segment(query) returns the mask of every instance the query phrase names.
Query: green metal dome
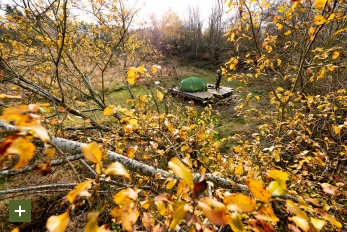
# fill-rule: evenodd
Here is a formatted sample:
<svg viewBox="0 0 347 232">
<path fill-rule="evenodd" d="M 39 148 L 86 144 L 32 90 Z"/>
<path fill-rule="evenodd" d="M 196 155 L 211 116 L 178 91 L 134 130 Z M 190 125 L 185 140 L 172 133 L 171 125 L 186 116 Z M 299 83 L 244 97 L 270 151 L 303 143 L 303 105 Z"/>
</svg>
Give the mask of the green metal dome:
<svg viewBox="0 0 347 232">
<path fill-rule="evenodd" d="M 180 90 L 184 92 L 194 92 L 207 91 L 207 83 L 203 80 L 197 77 L 190 77 L 186 78 L 181 81 Z"/>
</svg>

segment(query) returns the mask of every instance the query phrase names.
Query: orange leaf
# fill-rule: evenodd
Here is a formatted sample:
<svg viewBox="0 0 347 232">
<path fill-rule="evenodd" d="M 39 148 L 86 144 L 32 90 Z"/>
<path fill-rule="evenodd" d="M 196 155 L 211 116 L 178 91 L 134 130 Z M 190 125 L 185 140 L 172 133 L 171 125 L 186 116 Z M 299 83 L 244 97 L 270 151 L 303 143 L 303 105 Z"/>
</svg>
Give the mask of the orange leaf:
<svg viewBox="0 0 347 232">
<path fill-rule="evenodd" d="M 14 140 L 18 137 L 19 133 L 20 132 L 15 132 L 15 133 L 6 137 L 0 144 L 0 155 L 4 155 L 6 151 L 11 145 Z"/>
<path fill-rule="evenodd" d="M 262 207 L 259 211 L 258 209 L 258 214 L 254 216 L 258 219 L 273 222 L 278 222 L 279 220 L 279 218 L 275 215 L 273 210 L 271 206 L 272 205 L 270 205 Z"/>
<path fill-rule="evenodd" d="M 90 195 L 87 191 L 88 188 L 89 190 L 92 181 L 91 180 L 87 180 L 77 185 L 74 189 L 70 191 L 66 197 L 67 199 L 70 203 L 71 205 L 76 200 L 77 196 L 86 195 Z"/>
<path fill-rule="evenodd" d="M 246 177 L 245 182 L 253 196 L 259 200 L 266 203 L 270 201 L 271 199 L 271 194 L 265 189 L 263 184 L 258 180 L 249 178 L 247 178 Z"/>
<path fill-rule="evenodd" d="M 131 159 L 135 157 L 135 154 L 137 150 L 137 146 L 133 146 L 129 148 L 126 154 L 127 157 L 131 158 Z"/>
<path fill-rule="evenodd" d="M 16 170 L 25 167 L 33 157 L 35 155 L 35 151 L 36 149 L 35 145 L 28 140 L 22 137 L 19 137 L 12 142 L 10 146 L 6 151 L 6 154 L 17 154 L 19 155 L 19 159 L 15 166 L 12 168 Z"/>
<path fill-rule="evenodd" d="M 222 225 L 228 224 L 230 220 L 230 216 L 227 215 L 226 208 L 224 204 L 216 200 L 210 198 L 204 197 L 206 198 L 201 198 L 198 203 L 198 207 L 202 210 L 207 218 L 214 224 L 219 226 Z"/>
<path fill-rule="evenodd" d="M 274 232 L 274 229 L 270 226 L 272 225 L 270 225 L 265 222 L 261 220 L 249 220 L 247 221 L 252 230 L 256 232 Z"/>
</svg>

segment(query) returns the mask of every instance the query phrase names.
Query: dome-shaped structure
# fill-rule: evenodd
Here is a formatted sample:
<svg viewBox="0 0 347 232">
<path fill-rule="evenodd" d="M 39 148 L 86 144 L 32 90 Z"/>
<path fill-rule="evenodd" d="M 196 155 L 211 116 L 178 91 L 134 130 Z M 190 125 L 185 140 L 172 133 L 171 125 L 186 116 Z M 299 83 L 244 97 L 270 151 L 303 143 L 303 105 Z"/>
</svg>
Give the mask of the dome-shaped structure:
<svg viewBox="0 0 347 232">
<path fill-rule="evenodd" d="M 186 78 L 181 81 L 180 90 L 184 92 L 194 92 L 207 91 L 207 83 L 203 80 L 197 77 L 190 77 Z"/>
</svg>

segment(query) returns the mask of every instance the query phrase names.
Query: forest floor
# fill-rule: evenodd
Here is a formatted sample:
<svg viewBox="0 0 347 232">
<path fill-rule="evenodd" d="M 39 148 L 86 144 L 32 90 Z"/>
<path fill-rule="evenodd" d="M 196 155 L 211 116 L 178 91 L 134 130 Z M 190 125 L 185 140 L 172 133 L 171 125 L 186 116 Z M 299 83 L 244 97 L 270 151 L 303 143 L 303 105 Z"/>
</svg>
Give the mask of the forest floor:
<svg viewBox="0 0 347 232">
<path fill-rule="evenodd" d="M 0 194 L 0 207 L 2 210 L 0 213 L 0 231 L 10 231 L 16 226 L 20 228 L 20 231 L 46 231 L 45 224 L 49 216 L 63 213 L 67 206 L 63 197 L 73 188 L 68 186 L 54 189 L 12 194 Z M 211 106 L 218 121 L 216 128 L 219 139 L 229 137 L 236 133 L 251 133 L 256 123 L 247 123 L 234 109 L 238 101 L 242 101 L 245 97 L 246 90 L 266 98 L 268 91 L 265 86 L 261 84 L 261 79 L 247 85 L 235 80 L 229 81 L 223 77 L 221 85 L 234 88 L 234 95 L 238 96 L 235 101 L 228 104 L 217 106 Z M 92 178 L 92 176 L 79 161 L 72 161 L 71 163 L 59 166 L 49 175 L 43 176 L 37 172 L 33 172 L 0 179 L 0 190 L 5 190 L 31 186 L 36 186 L 48 184 L 69 184 L 76 183 L 75 172 L 70 168 L 73 164 L 81 178 Z M 173 85 L 179 85 L 180 81 L 185 78 L 191 76 L 200 77 L 208 83 L 215 83 L 216 72 L 211 71 L 188 66 L 182 66 L 177 68 L 175 75 L 173 76 L 164 75 L 157 78 L 160 82 L 160 86 L 165 94 L 168 94 L 166 90 Z M 8 202 L 13 199 L 24 199 L 32 201 L 32 223 L 8 223 Z M 130 96 L 129 92 L 124 84 L 116 84 L 107 87 L 108 100 L 110 104 L 123 104 Z M 69 223 L 68 231 L 82 231 L 87 219 L 88 207 L 86 205 L 77 206 L 71 217 L 75 219 Z M 100 209 L 101 213 L 100 218 L 109 217 L 102 209 L 107 202 L 112 202 L 112 195 L 119 187 L 111 185 L 110 189 L 101 189 L 98 201 L 100 205 Z M 146 88 L 139 84 L 132 86 L 132 91 L 138 96 L 146 92 Z M 220 150 L 226 153 L 231 149 L 230 145 L 224 145 L 224 147 Z M 258 102 L 261 107 L 266 107 L 266 100 Z M 202 109 L 207 105 L 195 104 L 195 107 Z M 183 101 L 182 104 L 189 104 L 191 103 Z M 104 218 L 106 221 L 110 219 Z"/>
</svg>

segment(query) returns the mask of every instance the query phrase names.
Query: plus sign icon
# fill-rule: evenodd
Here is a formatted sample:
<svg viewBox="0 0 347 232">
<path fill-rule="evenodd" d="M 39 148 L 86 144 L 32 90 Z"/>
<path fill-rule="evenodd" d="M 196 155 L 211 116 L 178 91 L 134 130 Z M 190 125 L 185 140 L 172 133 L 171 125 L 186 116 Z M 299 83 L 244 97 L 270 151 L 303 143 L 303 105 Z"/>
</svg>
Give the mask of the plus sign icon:
<svg viewBox="0 0 347 232">
<path fill-rule="evenodd" d="M 29 200 L 10 200 L 9 203 L 9 221 L 12 222 L 30 222 L 31 220 L 31 201 Z"/>
</svg>

